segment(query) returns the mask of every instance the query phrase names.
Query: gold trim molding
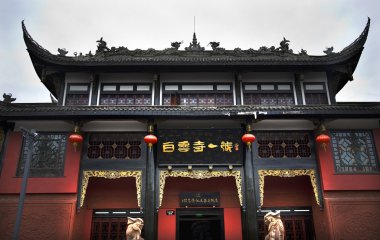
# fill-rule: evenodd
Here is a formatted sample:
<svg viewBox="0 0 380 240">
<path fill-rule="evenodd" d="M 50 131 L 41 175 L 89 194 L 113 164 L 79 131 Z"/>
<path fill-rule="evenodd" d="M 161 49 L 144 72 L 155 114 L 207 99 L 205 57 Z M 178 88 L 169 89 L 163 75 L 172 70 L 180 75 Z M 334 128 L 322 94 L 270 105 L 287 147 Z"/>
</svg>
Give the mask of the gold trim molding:
<svg viewBox="0 0 380 240">
<path fill-rule="evenodd" d="M 264 198 L 264 177 L 267 176 L 291 177 L 302 176 L 309 176 L 310 178 L 315 197 L 316 201 L 319 206 L 321 206 L 320 204 L 316 177 L 315 176 L 315 171 L 312 169 L 295 170 L 293 169 L 282 169 L 280 170 L 258 170 L 259 179 L 260 201 L 260 206 L 264 205 L 263 204 Z"/>
<path fill-rule="evenodd" d="M 168 177 L 186 177 L 194 179 L 207 179 L 217 177 L 234 177 L 235 179 L 240 205 L 242 206 L 243 202 L 242 193 L 242 181 L 241 172 L 236 170 L 232 171 L 209 171 L 205 170 L 179 171 L 172 171 L 162 170 L 164 171 L 160 171 L 159 186 L 159 207 L 161 207 L 162 202 L 164 194 L 164 190 L 167 176 Z"/>
<path fill-rule="evenodd" d="M 122 171 L 102 170 L 90 170 L 86 171 L 83 171 L 83 175 L 81 188 L 80 207 L 82 207 L 84 203 L 85 198 L 89 180 L 90 177 L 99 177 L 109 179 L 116 179 L 124 177 L 135 177 L 136 181 L 137 197 L 138 206 L 141 207 L 141 199 L 142 179 L 141 181 L 142 175 L 142 171 Z"/>
</svg>

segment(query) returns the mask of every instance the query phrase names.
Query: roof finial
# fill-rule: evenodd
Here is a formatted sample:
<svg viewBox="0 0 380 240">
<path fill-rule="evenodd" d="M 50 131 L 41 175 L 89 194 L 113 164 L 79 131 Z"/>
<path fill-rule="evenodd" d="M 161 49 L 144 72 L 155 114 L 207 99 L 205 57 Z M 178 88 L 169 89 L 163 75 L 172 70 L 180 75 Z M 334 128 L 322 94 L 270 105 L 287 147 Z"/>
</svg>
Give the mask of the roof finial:
<svg viewBox="0 0 380 240">
<path fill-rule="evenodd" d="M 194 18 L 194 27 L 193 25 L 194 29 L 193 38 L 192 43 L 191 41 L 189 47 L 186 47 L 185 50 L 188 51 L 204 51 L 204 47 L 201 47 L 199 42 L 197 40 L 195 30 L 195 15 Z"/>
</svg>

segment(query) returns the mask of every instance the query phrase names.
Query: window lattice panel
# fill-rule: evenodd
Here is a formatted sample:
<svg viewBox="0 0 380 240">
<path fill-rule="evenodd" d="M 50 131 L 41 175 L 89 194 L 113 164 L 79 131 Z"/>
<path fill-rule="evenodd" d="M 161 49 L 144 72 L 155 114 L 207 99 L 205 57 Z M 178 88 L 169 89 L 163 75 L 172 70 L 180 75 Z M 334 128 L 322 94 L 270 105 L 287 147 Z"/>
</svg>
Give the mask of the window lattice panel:
<svg viewBox="0 0 380 240">
<path fill-rule="evenodd" d="M 244 93 L 244 105 L 294 105 L 294 97 L 292 93 Z"/>
<path fill-rule="evenodd" d="M 309 134 L 304 132 L 303 133 L 293 132 L 267 132 L 263 133 L 257 133 L 258 150 L 258 154 L 260 158 L 307 158 L 311 157 L 311 149 L 309 137 Z"/>
<path fill-rule="evenodd" d="M 200 106 L 204 106 L 225 105 L 233 105 L 233 95 L 228 93 L 222 94 L 224 93 L 216 94 L 211 93 L 209 94 L 164 94 L 163 97 L 163 105 L 181 105 Z"/>
<path fill-rule="evenodd" d="M 87 153 L 87 157 L 90 159 L 141 159 L 142 136 L 138 135 L 126 134 L 92 134 L 89 138 L 88 148 Z"/>
<path fill-rule="evenodd" d="M 335 165 L 336 172 L 341 173 L 379 172 L 379 165 L 376 154 L 376 150 L 374 144 L 372 135 L 370 131 L 331 131 L 331 135 L 332 139 L 331 143 L 333 148 Z"/>
<path fill-rule="evenodd" d="M 39 133 L 33 145 L 31 162 L 30 169 L 30 173 L 29 173 L 31 177 L 56 177 L 63 176 L 64 172 L 64 164 L 66 144 L 67 137 L 66 134 L 61 134 Z M 24 138 L 21 156 L 18 167 L 17 172 L 17 176 L 23 176 L 25 162 L 28 154 L 28 141 Z"/>
<path fill-rule="evenodd" d="M 87 94 L 67 94 L 66 97 L 66 104 L 67 106 L 82 105 L 88 105 L 89 101 L 89 95 Z"/>
<path fill-rule="evenodd" d="M 151 105 L 152 103 L 152 99 L 150 94 L 102 94 L 100 98 L 100 105 Z"/>
</svg>

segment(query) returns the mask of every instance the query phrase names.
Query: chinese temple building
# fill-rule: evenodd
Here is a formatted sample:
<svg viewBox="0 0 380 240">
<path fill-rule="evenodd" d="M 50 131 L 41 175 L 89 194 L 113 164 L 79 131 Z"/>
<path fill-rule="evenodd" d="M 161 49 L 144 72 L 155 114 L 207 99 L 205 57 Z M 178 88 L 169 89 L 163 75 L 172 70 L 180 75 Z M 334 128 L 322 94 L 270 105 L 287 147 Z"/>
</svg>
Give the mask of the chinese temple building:
<svg viewBox="0 0 380 240">
<path fill-rule="evenodd" d="M 370 18 L 363 32 L 350 45 L 338 52 L 329 47 L 322 56 L 309 55 L 305 49 L 296 54 L 290 47 L 289 40 L 284 38 L 278 46 L 229 50 L 222 48 L 218 42 L 210 42 L 211 49 L 206 49 L 198 42 L 195 32 L 189 45 L 183 48 L 180 42 L 172 42 L 171 47 L 163 50 L 131 50 L 126 47 L 109 47 L 101 37 L 95 53 L 68 55 L 66 49 L 58 49 L 58 54 L 53 54 L 38 44 L 31 36 L 22 22 L 22 29 L 26 47 L 37 75 L 56 100 L 51 103 L 14 103 L 6 94 L 0 104 L 0 229 L 2 239 L 12 239 L 23 180 L 28 180 L 19 233 L 21 239 L 126 239 L 127 217 L 143 218 L 143 239 L 176 240 L 204 239 L 233 240 L 264 239 L 268 229 L 262 217 L 269 211 L 280 210 L 285 229 L 285 239 L 380 239 L 380 163 L 380 103 L 337 102 L 335 96 L 352 78 L 368 37 Z"/>
</svg>

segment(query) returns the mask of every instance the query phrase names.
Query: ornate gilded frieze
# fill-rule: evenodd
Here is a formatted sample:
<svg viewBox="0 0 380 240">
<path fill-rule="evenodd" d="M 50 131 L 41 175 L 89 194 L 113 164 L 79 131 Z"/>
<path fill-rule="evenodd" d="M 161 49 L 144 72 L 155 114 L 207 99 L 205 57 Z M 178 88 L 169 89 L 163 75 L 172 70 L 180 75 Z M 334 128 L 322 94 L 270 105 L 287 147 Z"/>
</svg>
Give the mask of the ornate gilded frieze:
<svg viewBox="0 0 380 240">
<path fill-rule="evenodd" d="M 89 180 L 90 177 L 99 177 L 109 179 L 116 179 L 124 177 L 135 177 L 136 181 L 137 197 L 138 206 L 141 207 L 141 202 L 142 176 L 142 172 L 140 171 L 122 171 L 100 170 L 85 170 L 87 171 L 83 171 L 83 175 L 81 188 L 80 207 L 82 207 L 84 203 L 85 198 Z"/>
<path fill-rule="evenodd" d="M 260 201 L 260 206 L 264 205 L 263 204 L 264 198 L 264 177 L 267 176 L 289 177 L 304 176 L 309 176 L 310 178 L 315 197 L 316 201 L 319 206 L 321 206 L 319 198 L 318 187 L 317 181 L 315 175 L 315 170 L 311 169 L 305 169 L 297 170 L 291 169 L 271 170 L 267 169 L 269 170 L 258 170 L 259 179 Z"/>
<path fill-rule="evenodd" d="M 164 194 L 165 183 L 167 177 L 186 177 L 194 179 L 207 179 L 217 177 L 234 177 L 235 179 L 237 190 L 239 200 L 241 207 L 243 203 L 242 192 L 242 179 L 240 171 L 235 170 L 233 171 L 217 171 L 197 170 L 189 171 L 185 170 L 181 171 L 169 171 L 165 170 L 160 172 L 159 189 L 159 207 L 161 207 L 162 202 Z"/>
</svg>

